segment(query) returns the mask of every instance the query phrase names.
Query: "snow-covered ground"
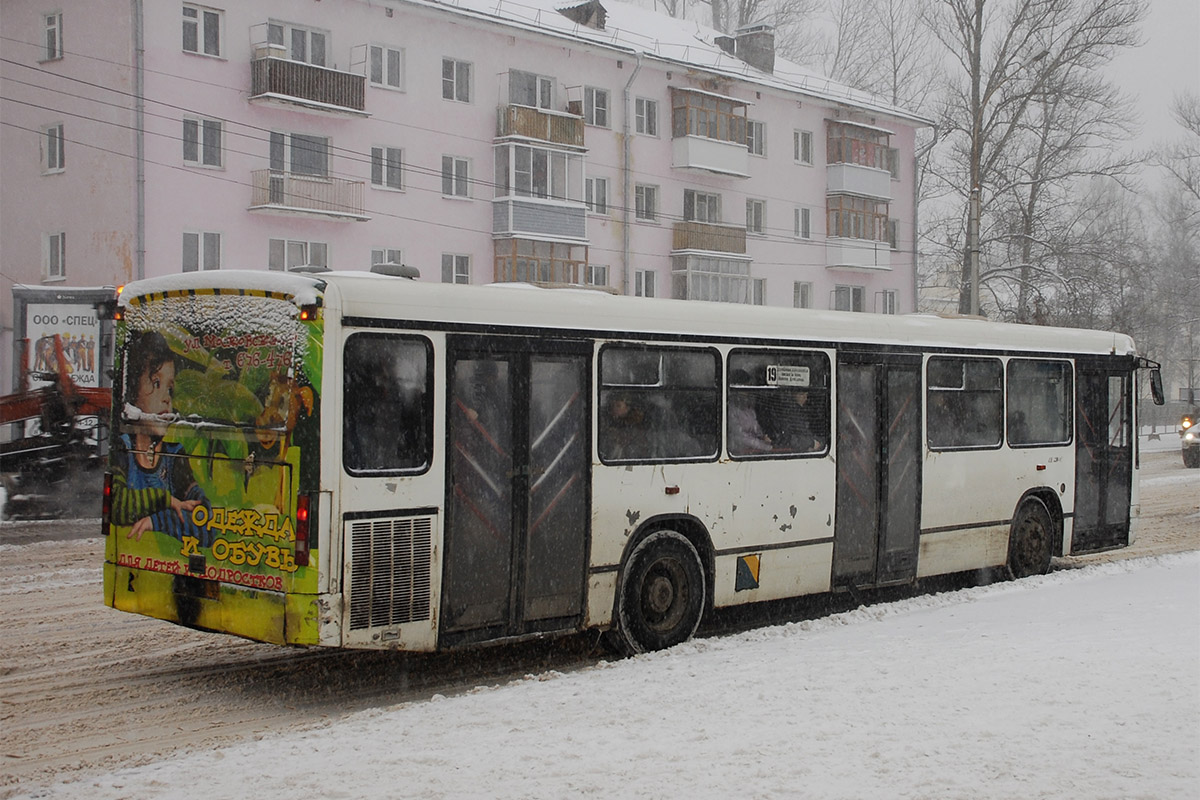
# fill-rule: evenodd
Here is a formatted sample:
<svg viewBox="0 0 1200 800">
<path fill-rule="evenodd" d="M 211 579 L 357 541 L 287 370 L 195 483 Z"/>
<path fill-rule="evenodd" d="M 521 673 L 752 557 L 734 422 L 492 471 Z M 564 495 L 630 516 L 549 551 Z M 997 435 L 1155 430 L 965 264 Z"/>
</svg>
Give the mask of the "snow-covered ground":
<svg viewBox="0 0 1200 800">
<path fill-rule="evenodd" d="M 818 619 L 690 642 L 667 652 L 600 664 L 567 674 L 552 672 L 452 696 L 359 713 L 312 730 L 263 737 L 254 741 L 37 789 L 24 796 L 42 798 L 289 797 L 354 798 L 445 797 L 555 798 L 568 796 L 633 797 L 993 798 L 1032 797 L 1195 798 L 1200 787 L 1200 552 L 1060 570 L 1048 576 L 909 599 Z M 136 720 L 114 719 L 114 735 Z"/>
</svg>

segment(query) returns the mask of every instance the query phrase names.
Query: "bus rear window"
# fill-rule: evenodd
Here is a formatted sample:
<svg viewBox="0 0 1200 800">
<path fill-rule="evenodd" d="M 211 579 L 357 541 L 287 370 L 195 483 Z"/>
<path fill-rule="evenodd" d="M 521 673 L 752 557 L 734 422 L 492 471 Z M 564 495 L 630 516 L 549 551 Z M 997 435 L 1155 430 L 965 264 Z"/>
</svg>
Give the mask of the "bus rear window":
<svg viewBox="0 0 1200 800">
<path fill-rule="evenodd" d="M 718 355 L 713 351 L 609 346 L 600 353 L 600 400 L 598 446 L 601 459 L 606 462 L 703 460 L 717 458 L 720 434 L 719 417 Z"/>
<path fill-rule="evenodd" d="M 1002 365 L 998 359 L 975 359 L 952 357 L 932 357 L 928 363 L 928 441 L 931 450 L 998 447 L 1003 437 Z"/>
<path fill-rule="evenodd" d="M 425 471 L 431 462 L 432 422 L 432 351 L 428 341 L 420 338 L 386 334 L 358 333 L 347 338 L 344 353 L 343 463 L 347 471 L 356 475 L 388 474 Z"/>
</svg>

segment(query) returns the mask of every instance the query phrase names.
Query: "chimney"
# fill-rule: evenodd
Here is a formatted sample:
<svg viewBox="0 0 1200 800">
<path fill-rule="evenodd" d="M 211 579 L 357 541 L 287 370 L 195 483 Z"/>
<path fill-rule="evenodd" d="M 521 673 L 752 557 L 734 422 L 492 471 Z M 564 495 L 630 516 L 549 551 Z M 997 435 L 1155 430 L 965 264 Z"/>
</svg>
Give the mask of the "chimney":
<svg viewBox="0 0 1200 800">
<path fill-rule="evenodd" d="M 714 43 L 724 52 L 732 56 L 736 54 L 736 41 L 733 37 L 727 36 L 716 36 L 714 39 Z"/>
<path fill-rule="evenodd" d="M 774 29 L 770 24 L 753 24 L 736 30 L 736 56 L 746 63 L 766 73 L 773 73 L 775 54 Z"/>
</svg>

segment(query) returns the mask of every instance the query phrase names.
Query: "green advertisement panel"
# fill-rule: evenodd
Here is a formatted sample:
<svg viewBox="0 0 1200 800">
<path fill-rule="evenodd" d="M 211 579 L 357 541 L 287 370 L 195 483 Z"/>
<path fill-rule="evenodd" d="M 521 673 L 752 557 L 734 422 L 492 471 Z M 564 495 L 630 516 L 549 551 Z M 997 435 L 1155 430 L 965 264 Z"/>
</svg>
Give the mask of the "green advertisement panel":
<svg viewBox="0 0 1200 800">
<path fill-rule="evenodd" d="M 310 593 L 317 591 L 315 543 L 297 542 L 297 496 L 316 489 L 323 322 L 318 318 L 301 320 L 299 308 L 288 298 L 265 291 L 194 291 L 158 293 L 129 301 L 117 333 L 118 351 L 111 458 L 113 477 L 109 560 L 117 566 L 238 585 L 253 590 Z"/>
</svg>

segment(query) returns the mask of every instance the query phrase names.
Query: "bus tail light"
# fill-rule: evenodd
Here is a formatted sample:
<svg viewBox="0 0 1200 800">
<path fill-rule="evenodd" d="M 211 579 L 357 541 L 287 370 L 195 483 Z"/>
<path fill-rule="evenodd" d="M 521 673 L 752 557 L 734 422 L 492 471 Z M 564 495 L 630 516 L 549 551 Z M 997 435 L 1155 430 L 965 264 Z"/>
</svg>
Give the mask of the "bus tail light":
<svg viewBox="0 0 1200 800">
<path fill-rule="evenodd" d="M 300 494 L 297 499 L 296 520 L 295 532 L 296 536 L 295 553 L 295 562 L 297 566 L 309 566 L 309 560 L 310 546 L 312 542 L 311 533 L 312 529 L 311 518 L 315 510 L 315 503 L 310 494 Z"/>
<path fill-rule="evenodd" d="M 111 472 L 104 472 L 104 479 L 102 497 L 102 511 L 101 530 L 102 536 L 107 536 L 110 531 L 111 510 L 113 487 L 112 488 L 113 476 Z"/>
</svg>

